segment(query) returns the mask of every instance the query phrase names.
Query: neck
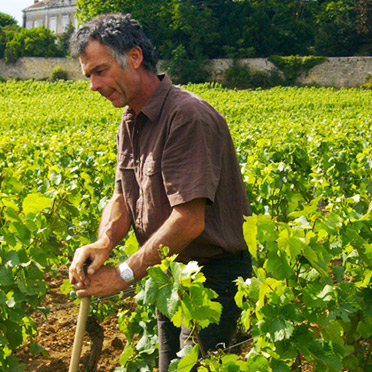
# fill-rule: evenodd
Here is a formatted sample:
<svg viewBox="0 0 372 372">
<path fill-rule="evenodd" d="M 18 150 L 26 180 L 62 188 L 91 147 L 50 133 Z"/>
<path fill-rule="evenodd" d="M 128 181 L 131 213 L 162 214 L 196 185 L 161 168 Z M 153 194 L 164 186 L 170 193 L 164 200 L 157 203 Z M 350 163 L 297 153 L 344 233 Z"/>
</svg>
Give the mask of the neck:
<svg viewBox="0 0 372 372">
<path fill-rule="evenodd" d="M 153 95 L 157 89 L 160 83 L 160 81 L 156 74 L 143 70 L 140 74 L 140 83 L 138 95 L 136 102 L 133 102 L 128 106 L 135 111 L 136 115 Z"/>
</svg>

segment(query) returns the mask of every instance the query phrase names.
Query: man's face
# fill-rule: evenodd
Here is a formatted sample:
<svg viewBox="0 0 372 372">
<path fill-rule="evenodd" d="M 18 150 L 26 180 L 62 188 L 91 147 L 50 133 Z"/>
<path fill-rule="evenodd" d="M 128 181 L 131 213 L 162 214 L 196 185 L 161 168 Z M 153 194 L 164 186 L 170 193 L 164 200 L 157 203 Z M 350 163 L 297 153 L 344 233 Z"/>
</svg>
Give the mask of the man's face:
<svg viewBox="0 0 372 372">
<path fill-rule="evenodd" d="M 103 96 L 112 102 L 113 106 L 118 107 L 123 107 L 127 105 L 131 106 L 131 102 L 133 102 L 138 94 L 139 82 L 136 71 L 132 68 L 130 62 L 125 69 L 118 64 L 113 56 L 109 47 L 100 43 L 96 40 L 92 40 L 88 44 L 83 54 L 79 57 L 84 76 L 90 79 L 90 87 L 92 91 L 97 91 Z"/>
</svg>

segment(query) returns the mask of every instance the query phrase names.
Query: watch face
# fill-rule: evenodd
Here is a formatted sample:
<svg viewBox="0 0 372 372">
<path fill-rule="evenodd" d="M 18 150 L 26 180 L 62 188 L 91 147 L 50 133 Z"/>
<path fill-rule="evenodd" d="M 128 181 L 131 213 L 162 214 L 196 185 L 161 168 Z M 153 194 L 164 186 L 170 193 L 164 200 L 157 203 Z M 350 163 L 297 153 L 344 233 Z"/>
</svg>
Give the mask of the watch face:
<svg viewBox="0 0 372 372">
<path fill-rule="evenodd" d="M 129 266 L 125 262 L 119 265 L 119 267 L 120 275 L 123 280 L 129 283 L 133 281 L 134 281 L 134 276 L 133 272 Z"/>
<path fill-rule="evenodd" d="M 133 275 L 132 276 L 132 271 L 130 269 L 126 269 L 125 270 L 124 269 L 122 273 L 122 277 L 124 280 L 128 280 L 132 279 Z"/>
</svg>

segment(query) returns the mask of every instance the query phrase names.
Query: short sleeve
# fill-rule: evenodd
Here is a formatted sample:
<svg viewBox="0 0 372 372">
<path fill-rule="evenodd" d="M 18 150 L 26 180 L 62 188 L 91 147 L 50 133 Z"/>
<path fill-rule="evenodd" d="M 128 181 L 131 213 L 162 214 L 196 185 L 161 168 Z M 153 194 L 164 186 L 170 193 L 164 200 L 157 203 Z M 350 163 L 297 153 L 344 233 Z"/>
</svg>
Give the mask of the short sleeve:
<svg viewBox="0 0 372 372">
<path fill-rule="evenodd" d="M 116 171 L 115 182 L 114 189 L 114 193 L 118 193 L 122 194 L 123 193 L 121 179 L 120 170 L 118 166 L 117 165 Z"/>
<path fill-rule="evenodd" d="M 120 164 L 119 158 L 119 154 L 121 147 L 120 139 L 121 133 L 121 127 L 119 127 L 116 138 L 117 148 L 117 157 L 116 172 L 115 176 L 114 193 L 123 193 L 121 179 L 121 175 L 120 168 L 119 164 Z"/>
<path fill-rule="evenodd" d="M 208 203 L 213 203 L 220 178 L 224 145 L 226 138 L 227 126 L 222 116 L 217 112 L 210 112 L 210 108 L 206 109 L 202 107 L 197 110 L 193 106 L 193 111 L 188 111 L 185 109 L 175 114 L 168 134 L 163 153 L 161 164 L 162 174 L 167 195 L 171 206 L 179 205 L 197 198 L 206 198 Z"/>
</svg>

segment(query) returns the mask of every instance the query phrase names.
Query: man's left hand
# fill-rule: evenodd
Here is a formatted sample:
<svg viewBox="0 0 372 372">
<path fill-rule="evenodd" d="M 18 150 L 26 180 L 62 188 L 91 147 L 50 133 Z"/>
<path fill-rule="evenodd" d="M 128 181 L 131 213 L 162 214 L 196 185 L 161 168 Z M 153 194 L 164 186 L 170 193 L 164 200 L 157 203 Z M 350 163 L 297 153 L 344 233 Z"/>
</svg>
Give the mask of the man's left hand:
<svg viewBox="0 0 372 372">
<path fill-rule="evenodd" d="M 106 297 L 120 292 L 128 287 L 127 283 L 121 279 L 118 269 L 116 268 L 105 266 L 103 266 L 92 275 L 88 275 L 89 282 L 90 283 L 86 285 L 81 282 L 76 283 L 75 287 L 77 291 L 77 296 L 80 297 L 92 296 L 101 297 Z"/>
</svg>

